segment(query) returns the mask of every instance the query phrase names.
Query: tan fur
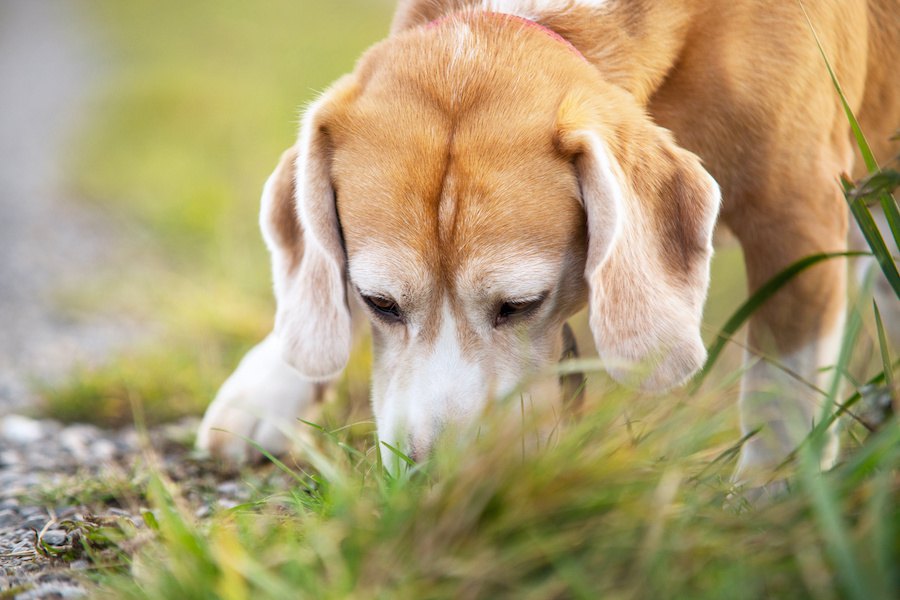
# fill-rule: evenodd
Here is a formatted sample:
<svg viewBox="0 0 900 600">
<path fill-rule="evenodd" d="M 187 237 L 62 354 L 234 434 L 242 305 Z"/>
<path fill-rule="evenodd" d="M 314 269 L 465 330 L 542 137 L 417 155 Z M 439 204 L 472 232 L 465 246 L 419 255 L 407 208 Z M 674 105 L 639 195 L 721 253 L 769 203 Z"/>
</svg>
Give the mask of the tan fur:
<svg viewBox="0 0 900 600">
<path fill-rule="evenodd" d="M 280 315 L 276 325 L 290 361 L 308 375 L 329 375 L 345 361 L 350 339 L 346 297 L 336 292 L 334 264 L 351 272 L 347 293 L 356 297 L 354 274 L 366 277 L 365 264 L 394 265 L 372 285 L 392 285 L 411 314 L 404 330 L 372 320 L 377 355 L 374 389 L 376 416 L 390 411 L 380 404 L 416 378 L 416 372 L 397 374 L 434 350 L 450 321 L 456 326 L 454 361 L 478 367 L 482 389 L 464 393 L 486 396 L 560 356 L 562 323 L 588 301 L 597 349 L 614 375 L 627 380 L 634 364 L 650 364 L 652 371 L 631 381 L 662 390 L 688 378 L 705 360 L 698 329 L 707 286 L 712 230 L 722 196 L 721 219 L 743 244 L 751 290 L 803 255 L 845 249 L 849 218 L 835 178 L 854 169 L 854 153 L 845 119 L 799 3 L 770 0 L 611 0 L 604 2 L 545 0 L 493 3 L 515 8 L 571 42 L 583 57 L 545 32 L 522 21 L 485 13 L 480 0 L 401 0 L 390 37 L 365 54 L 355 71 L 315 106 L 302 131 L 295 207 L 302 232 L 287 222 L 294 193 L 281 189 L 262 218 L 273 253 Z M 806 2 L 810 19 L 855 111 L 883 160 L 898 148 L 885 140 L 900 121 L 900 96 L 892 69 L 899 62 L 898 0 Z M 795 362 L 812 381 L 832 359 L 830 341 L 842 326 L 846 286 L 845 265 L 832 261 L 809 270 L 776 295 L 750 322 L 750 350 Z M 503 276 L 491 263 L 511 264 L 532 253 L 560 269 L 546 306 L 531 320 L 513 329 L 489 328 L 486 315 L 503 301 Z M 749 370 L 743 394 L 745 430 L 771 425 L 774 443 L 763 434 L 747 448 L 738 477 L 778 462 L 799 436 L 784 433 L 783 413 L 767 395 L 777 376 L 762 366 Z M 437 421 L 459 418 L 472 407 L 446 412 L 459 391 L 434 390 Z M 796 391 L 801 420 L 816 419 L 815 398 Z M 417 449 L 432 441 L 429 433 L 409 436 Z M 274 184 L 284 189 L 289 181 L 281 173 Z M 310 246 L 325 253 L 309 259 Z"/>
</svg>

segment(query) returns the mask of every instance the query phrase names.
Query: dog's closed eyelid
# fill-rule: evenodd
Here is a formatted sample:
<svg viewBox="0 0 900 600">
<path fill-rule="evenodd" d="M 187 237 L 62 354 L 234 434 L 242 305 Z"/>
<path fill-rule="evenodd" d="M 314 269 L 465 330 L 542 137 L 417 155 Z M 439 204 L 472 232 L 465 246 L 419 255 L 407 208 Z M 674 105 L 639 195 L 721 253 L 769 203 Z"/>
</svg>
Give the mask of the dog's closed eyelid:
<svg viewBox="0 0 900 600">
<path fill-rule="evenodd" d="M 542 292 L 540 294 L 523 298 L 510 299 L 502 301 L 494 311 L 494 326 L 499 327 L 509 322 L 511 318 L 521 318 L 531 316 L 542 306 L 549 295 L 549 292 Z"/>
<path fill-rule="evenodd" d="M 517 297 L 518 298 L 507 298 L 503 301 L 510 304 L 518 304 L 522 305 L 527 304 L 537 304 L 541 303 L 550 295 L 550 291 L 544 291 L 539 293 Z"/>
<path fill-rule="evenodd" d="M 357 288 L 357 292 L 365 305 L 373 312 L 375 316 L 385 321 L 392 323 L 403 321 L 404 315 L 398 303 L 388 295 L 379 293 L 371 293 L 362 291 Z"/>
</svg>

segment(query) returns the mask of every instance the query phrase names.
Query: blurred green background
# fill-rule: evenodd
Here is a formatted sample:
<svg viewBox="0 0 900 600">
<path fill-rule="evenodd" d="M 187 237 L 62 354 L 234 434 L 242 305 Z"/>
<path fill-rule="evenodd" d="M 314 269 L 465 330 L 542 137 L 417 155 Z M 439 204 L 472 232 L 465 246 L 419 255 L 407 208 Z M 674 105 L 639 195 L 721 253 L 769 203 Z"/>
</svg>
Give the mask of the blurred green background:
<svg viewBox="0 0 900 600">
<path fill-rule="evenodd" d="M 112 425 L 132 422 L 131 405 L 140 404 L 151 423 L 201 412 L 244 351 L 268 332 L 273 313 L 268 259 L 257 228 L 258 196 L 281 151 L 293 143 L 302 107 L 352 66 L 364 49 L 387 34 L 394 2 L 386 0 L 271 0 L 264 2 L 213 1 L 88 0 L 85 5 L 108 70 L 94 94 L 89 117 L 81 126 L 68 172 L 77 195 L 121 216 L 148 234 L 137 260 L 114 281 L 103 282 L 103 294 L 85 294 L 87 303 L 98 296 L 152 325 L 157 334 L 98 368 L 82 368 L 63 384 L 45 388 L 46 413 L 65 420 L 88 420 Z M 707 340 L 744 295 L 743 272 L 735 244 L 727 244 L 717 255 L 707 315 Z M 368 352 L 362 348 L 349 370 L 340 389 L 366 404 Z M 591 352 L 592 342 L 582 329 L 579 335 L 583 351 Z M 737 351 L 724 366 L 735 368 Z"/>
<path fill-rule="evenodd" d="M 88 0 L 82 3 L 104 67 L 103 76 L 93 94 L 88 118 L 80 125 L 67 173 L 76 195 L 137 226 L 143 242 L 131 268 L 78 301 L 89 304 L 99 298 L 140 319 L 157 333 L 103 366 L 79 369 L 66 383 L 43 389 L 48 414 L 66 420 L 90 420 L 112 425 L 131 422 L 131 403 L 141 402 L 150 422 L 200 412 L 244 351 L 268 332 L 273 312 L 268 258 L 257 228 L 258 199 L 263 184 L 283 149 L 293 143 L 302 108 L 340 75 L 350 70 L 363 49 L 387 34 L 393 3 L 369 0 L 275 0 L 263 2 L 213 1 Z"/>
</svg>

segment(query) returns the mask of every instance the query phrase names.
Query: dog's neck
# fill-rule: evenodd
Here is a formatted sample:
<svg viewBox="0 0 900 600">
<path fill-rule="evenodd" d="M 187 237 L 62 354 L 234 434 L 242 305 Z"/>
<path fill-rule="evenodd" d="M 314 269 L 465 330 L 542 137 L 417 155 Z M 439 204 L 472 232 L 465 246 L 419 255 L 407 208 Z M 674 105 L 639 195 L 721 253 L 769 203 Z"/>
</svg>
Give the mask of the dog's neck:
<svg viewBox="0 0 900 600">
<path fill-rule="evenodd" d="M 523 25 L 534 29 L 548 36 L 561 44 L 573 53 L 587 62 L 587 59 L 571 42 L 555 31 L 536 21 L 519 15 L 505 13 L 491 12 L 488 11 L 475 13 L 491 20 L 498 21 L 502 27 L 509 23 L 516 25 Z M 452 14 L 437 19 L 428 23 L 427 28 L 432 28 L 440 26 L 440 24 L 457 16 L 456 14 Z"/>
<path fill-rule="evenodd" d="M 570 9 L 557 13 L 535 14 L 536 20 L 569 41 L 596 68 L 601 72 L 606 80 L 621 87 L 632 94 L 641 106 L 645 106 L 676 62 L 685 44 L 693 2 L 684 2 L 676 8 L 665 2 L 611 1 L 598 7 L 574 3 Z"/>
<path fill-rule="evenodd" d="M 641 106 L 645 106 L 678 59 L 689 33 L 688 28 L 699 8 L 697 0 L 683 0 L 676 2 L 637 2 L 622 0 L 611 0 L 603 3 L 574 1 L 564 10 L 551 10 L 543 3 L 530 0 L 507 1 L 492 3 L 481 0 L 453 0 L 442 2 L 431 0 L 405 0 L 398 9 L 393 26 L 394 32 L 440 20 L 460 11 L 482 10 L 495 11 L 501 8 L 503 13 L 526 19 L 562 38 L 569 45 L 573 47 L 601 72 L 606 80 L 630 92 Z M 509 26 L 509 19 L 495 19 L 498 27 Z"/>
</svg>

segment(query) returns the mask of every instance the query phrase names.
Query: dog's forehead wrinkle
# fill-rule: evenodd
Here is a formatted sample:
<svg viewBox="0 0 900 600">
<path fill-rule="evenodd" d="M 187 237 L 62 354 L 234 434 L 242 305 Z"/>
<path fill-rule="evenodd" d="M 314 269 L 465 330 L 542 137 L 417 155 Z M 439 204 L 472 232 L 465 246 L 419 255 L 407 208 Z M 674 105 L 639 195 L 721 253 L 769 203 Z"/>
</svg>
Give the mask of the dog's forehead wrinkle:
<svg viewBox="0 0 900 600">
<path fill-rule="evenodd" d="M 481 252 L 469 258 L 461 267 L 456 277 L 458 289 L 479 297 L 502 295 L 506 300 L 521 299 L 530 299 L 552 290 L 555 286 L 565 265 L 566 253 L 559 256 L 537 252 L 533 249 L 514 249 L 499 249 L 493 252 Z"/>
<path fill-rule="evenodd" d="M 431 274 L 423 262 L 410 247 L 401 244 L 392 246 L 373 243 L 350 255 L 348 259 L 350 278 L 362 293 L 377 294 L 386 294 L 398 301 L 414 301 L 426 295 L 431 283 Z"/>
<path fill-rule="evenodd" d="M 436 227 L 436 238 L 441 241 L 443 246 L 449 246 L 450 239 L 455 232 L 459 213 L 459 205 L 457 193 L 455 166 L 457 121 L 453 120 L 448 131 L 444 161 L 439 190 L 435 199 L 438 205 Z"/>
</svg>

